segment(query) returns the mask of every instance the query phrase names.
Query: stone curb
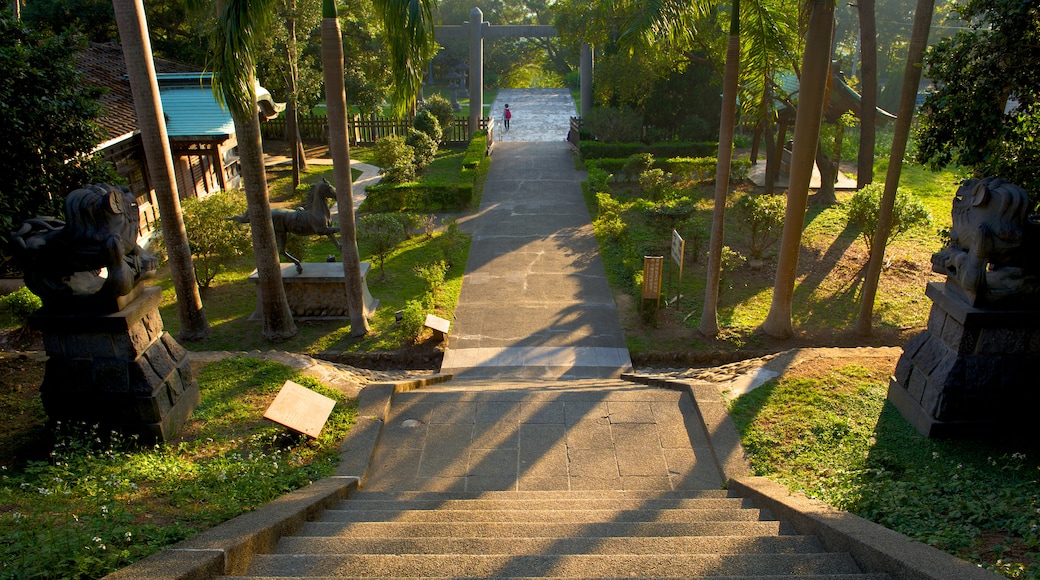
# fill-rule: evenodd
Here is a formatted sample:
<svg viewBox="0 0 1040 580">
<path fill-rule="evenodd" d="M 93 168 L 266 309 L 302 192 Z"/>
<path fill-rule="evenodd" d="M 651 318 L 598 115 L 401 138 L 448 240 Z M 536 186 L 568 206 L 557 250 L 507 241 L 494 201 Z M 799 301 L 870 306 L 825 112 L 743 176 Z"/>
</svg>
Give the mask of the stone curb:
<svg viewBox="0 0 1040 580">
<path fill-rule="evenodd" d="M 741 497 L 750 498 L 757 507 L 770 510 L 773 516 L 794 526 L 798 533 L 816 535 L 829 551 L 848 551 L 864 571 L 887 573 L 893 577 L 907 580 L 996 579 L 1000 576 L 921 542 L 914 541 L 904 535 L 847 512 L 841 511 L 798 493 L 792 493 L 783 485 L 762 477 L 736 477 L 729 479 L 727 488 Z"/>
<path fill-rule="evenodd" d="M 727 484 L 727 489 L 738 496 L 751 499 L 757 507 L 771 512 L 771 516 L 793 526 L 799 534 L 815 535 L 829 551 L 849 553 L 865 572 L 887 573 L 894 578 L 909 580 L 996 579 L 1000 576 L 880 525 L 800 494 L 792 493 L 783 485 L 763 477 L 753 477 L 737 430 L 728 412 L 728 408 L 716 384 L 658 378 L 637 374 L 622 375 L 623 379 L 653 386 L 688 391 L 701 415 L 702 426 L 709 439 L 714 459 Z"/>
<path fill-rule="evenodd" d="M 369 384 L 360 394 L 358 424 L 351 429 L 339 449 L 342 460 L 335 475 L 325 478 L 275 499 L 253 511 L 236 517 L 104 577 L 108 580 L 209 580 L 222 575 L 243 575 L 254 555 L 271 551 L 281 537 L 296 533 L 306 521 L 312 520 L 323 511 L 331 508 L 358 488 L 364 479 L 394 394 L 450 380 L 453 375 L 434 375 L 427 377 Z"/>
<path fill-rule="evenodd" d="M 749 475 L 751 471 L 738 431 L 729 414 L 727 405 L 716 385 L 709 383 L 658 378 L 636 373 L 621 374 L 621 379 L 642 384 L 687 392 L 693 401 L 699 416 L 702 428 L 710 443 L 712 455 L 723 480 L 735 477 Z"/>
</svg>

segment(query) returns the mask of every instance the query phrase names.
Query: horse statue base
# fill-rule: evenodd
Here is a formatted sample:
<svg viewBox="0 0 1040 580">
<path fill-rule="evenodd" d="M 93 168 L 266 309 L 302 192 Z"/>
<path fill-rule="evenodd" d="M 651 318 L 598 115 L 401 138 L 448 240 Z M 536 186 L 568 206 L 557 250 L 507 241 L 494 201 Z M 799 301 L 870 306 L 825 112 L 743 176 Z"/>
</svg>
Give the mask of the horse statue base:
<svg viewBox="0 0 1040 580">
<path fill-rule="evenodd" d="M 288 304 L 295 320 L 337 320 L 350 318 L 347 306 L 345 273 L 341 262 L 307 262 L 306 267 L 299 271 L 291 264 L 281 264 L 282 281 Z M 367 286 L 367 276 L 371 268 L 371 262 L 361 262 L 362 291 L 366 318 L 370 318 L 381 302 L 372 296 Z M 254 270 L 248 279 L 256 284 L 259 280 L 258 273 Z M 250 319 L 259 321 L 259 313 L 254 312 Z"/>
</svg>

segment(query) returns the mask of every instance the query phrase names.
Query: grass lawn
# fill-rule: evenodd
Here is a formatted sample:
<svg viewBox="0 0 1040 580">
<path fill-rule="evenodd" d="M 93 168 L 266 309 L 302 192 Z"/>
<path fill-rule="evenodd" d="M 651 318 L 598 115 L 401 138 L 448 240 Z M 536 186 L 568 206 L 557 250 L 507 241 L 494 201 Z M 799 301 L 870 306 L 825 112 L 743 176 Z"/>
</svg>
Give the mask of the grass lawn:
<svg viewBox="0 0 1040 580">
<path fill-rule="evenodd" d="M 918 434 L 885 398 L 894 360 L 875 360 L 864 365 L 841 360 L 821 359 L 799 365 L 782 376 L 737 399 L 730 408 L 756 475 L 765 475 L 809 495 L 1012 578 L 1040 578 L 1040 446 L 1029 440 L 977 442 L 926 439 Z"/>
</svg>

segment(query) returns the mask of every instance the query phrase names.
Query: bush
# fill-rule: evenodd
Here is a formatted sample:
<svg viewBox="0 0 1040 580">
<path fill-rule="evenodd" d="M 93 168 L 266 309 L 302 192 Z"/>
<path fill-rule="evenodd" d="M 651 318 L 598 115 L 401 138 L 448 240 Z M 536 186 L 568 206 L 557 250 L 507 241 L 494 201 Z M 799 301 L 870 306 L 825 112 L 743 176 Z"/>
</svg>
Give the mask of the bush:
<svg viewBox="0 0 1040 580">
<path fill-rule="evenodd" d="M 856 192 L 846 204 L 848 226 L 858 227 L 869 252 L 873 251 L 881 201 L 884 185 L 880 183 L 872 183 Z M 931 214 L 923 203 L 904 189 L 897 189 L 893 211 L 892 225 L 888 238 L 883 242 L 886 246 L 891 239 L 917 226 L 926 226 L 931 224 Z"/>
<path fill-rule="evenodd" d="M 589 188 L 593 193 L 610 192 L 610 188 L 607 183 L 611 176 L 607 172 L 597 168 L 590 168 L 587 173 L 587 181 Z"/>
<path fill-rule="evenodd" d="M 413 149 L 414 153 L 413 161 L 418 171 L 420 171 L 430 164 L 435 157 L 438 149 L 436 141 L 427 134 L 414 128 L 409 130 L 408 135 L 405 139 L 405 143 Z"/>
<path fill-rule="evenodd" d="M 444 282 L 449 267 L 445 260 L 440 260 L 435 262 L 424 264 L 416 264 L 413 268 L 416 274 L 426 285 L 426 292 L 435 295 Z"/>
<path fill-rule="evenodd" d="M 425 320 L 428 308 L 424 301 L 420 300 L 408 300 L 402 310 L 401 329 L 402 335 L 414 344 L 418 341 L 425 329 Z"/>
<path fill-rule="evenodd" d="M 404 137 L 398 136 L 387 136 L 377 140 L 374 147 L 374 160 L 379 167 L 386 169 L 399 166 L 405 163 L 414 163 L 415 152 L 406 142 Z"/>
<path fill-rule="evenodd" d="M 409 160 L 407 161 L 401 161 L 399 164 L 383 169 L 381 183 L 390 184 L 402 184 L 415 181 L 416 177 L 416 168 L 413 162 Z"/>
<path fill-rule="evenodd" d="M 378 213 L 362 216 L 360 220 L 360 233 L 372 244 L 372 253 L 378 258 L 382 280 L 386 277 L 384 265 L 385 259 L 405 237 L 404 230 L 397 215 L 390 213 Z"/>
<path fill-rule="evenodd" d="M 413 127 L 417 130 L 427 135 L 432 140 L 435 142 L 441 141 L 442 131 L 441 125 L 437 117 L 427 110 L 420 110 L 413 120 Z"/>
<path fill-rule="evenodd" d="M 679 137 L 684 140 L 693 141 L 708 141 L 718 136 L 718 126 L 714 127 L 702 118 L 696 115 L 690 115 L 682 124 L 679 128 Z"/>
<path fill-rule="evenodd" d="M 19 323 L 23 328 L 27 328 L 29 317 L 42 307 L 42 300 L 27 288 L 23 286 L 17 290 L 0 298 L 0 307 L 10 312 L 15 321 Z"/>
<path fill-rule="evenodd" d="M 630 109 L 600 108 L 592 108 L 584 118 L 584 127 L 600 141 L 609 143 L 618 142 L 637 141 L 642 138 L 642 116 Z"/>
<path fill-rule="evenodd" d="M 364 211 L 377 212 L 386 212 L 412 210 L 417 211 L 425 211 L 441 209 L 461 209 L 466 207 L 473 201 L 474 189 L 473 183 L 422 183 L 411 182 L 402 184 L 377 184 L 366 189 L 366 198 L 361 206 Z"/>
<path fill-rule="evenodd" d="M 252 240 L 249 229 L 227 218 L 231 216 L 244 214 L 247 210 L 245 199 L 236 191 L 219 191 L 203 199 L 192 197 L 186 198 L 181 202 L 183 220 L 192 256 L 192 262 L 199 288 L 209 288 L 216 276 L 237 258 L 247 254 L 252 250 Z M 155 241 L 161 252 L 165 249 L 161 228 L 156 228 L 157 235 Z"/>
<path fill-rule="evenodd" d="M 670 176 L 666 174 L 662 169 L 650 169 L 639 175 L 639 184 L 643 191 L 645 197 L 653 201 L 657 201 L 663 197 L 666 187 L 671 184 Z"/>
<path fill-rule="evenodd" d="M 745 195 L 738 200 L 735 207 L 740 218 L 741 227 L 747 228 L 749 237 L 749 254 L 752 259 L 762 259 L 764 253 L 772 247 L 781 237 L 786 210 L 786 195 Z"/>
<path fill-rule="evenodd" d="M 455 118 L 455 112 L 449 100 L 439 94 L 435 94 L 425 100 L 419 112 L 428 112 L 434 116 L 438 121 L 442 139 L 446 139 L 450 134 L 451 127 Z"/>
<path fill-rule="evenodd" d="M 654 156 L 650 153 L 638 153 L 630 156 L 625 162 L 621 170 L 630 180 L 634 177 L 639 178 L 643 173 L 652 169 L 654 164 Z"/>
</svg>

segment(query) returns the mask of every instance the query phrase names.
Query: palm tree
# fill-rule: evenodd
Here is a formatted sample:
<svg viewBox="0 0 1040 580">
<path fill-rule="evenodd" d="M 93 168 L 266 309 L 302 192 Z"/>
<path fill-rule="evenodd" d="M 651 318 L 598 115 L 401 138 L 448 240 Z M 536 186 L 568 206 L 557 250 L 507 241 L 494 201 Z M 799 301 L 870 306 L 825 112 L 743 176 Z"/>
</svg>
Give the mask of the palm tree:
<svg viewBox="0 0 1040 580">
<path fill-rule="evenodd" d="M 793 136 L 794 147 L 792 154 L 786 214 L 780 249 L 771 307 L 762 328 L 770 337 L 787 338 L 793 333 L 792 311 L 798 256 L 811 176 L 817 150 L 829 71 L 835 0 L 812 0 L 810 15 L 802 64 L 798 105 Z"/>
<path fill-rule="evenodd" d="M 171 151 L 157 83 L 143 4 L 141 0 L 112 0 L 128 73 L 151 184 L 154 189 L 162 218 L 161 223 L 176 294 L 181 328 L 178 338 L 185 340 L 201 340 L 209 335 L 210 328 L 204 312 L 192 263 L 191 254 L 182 217 Z"/>
<path fill-rule="evenodd" d="M 433 8 L 436 0 L 372 0 L 376 11 L 382 18 L 386 44 L 389 54 L 392 79 L 392 88 L 391 95 L 395 109 L 399 114 L 411 110 L 421 89 L 423 76 L 426 65 L 435 53 Z"/>
<path fill-rule="evenodd" d="M 855 326 L 856 333 L 867 335 L 872 331 L 872 313 L 889 232 L 892 226 L 895 198 L 910 130 L 922 68 L 921 64 L 926 47 L 935 0 L 918 0 L 915 13 L 900 99 L 899 113 L 896 121 L 892 149 L 874 239 L 883 241 L 872 246 L 862 293 L 860 309 Z"/>
<path fill-rule="evenodd" d="M 218 9 L 216 40 L 213 45 L 214 90 L 222 96 L 234 120 L 238 142 L 240 164 L 246 197 L 258 278 L 258 299 L 264 339 L 281 342 L 293 336 L 298 332 L 285 296 L 272 221 L 264 165 L 257 103 L 254 54 L 274 11 L 276 0 L 226 0 Z"/>
<path fill-rule="evenodd" d="M 326 96 L 327 115 L 329 127 L 329 145 L 334 167 L 334 179 L 337 195 L 338 217 L 341 236 L 343 266 L 345 275 L 348 313 L 351 321 L 351 337 L 365 336 L 369 329 L 365 315 L 359 252 L 357 246 L 350 165 L 344 78 L 344 61 L 341 31 L 338 18 L 335 0 L 323 0 L 321 31 L 322 47 L 321 54 Z"/>
<path fill-rule="evenodd" d="M 875 11 L 875 0 L 858 0 L 856 4 L 859 13 L 860 29 L 861 65 L 860 69 L 861 81 L 860 146 L 857 164 L 857 188 L 861 189 L 873 181 L 874 150 L 876 137 L 877 103 L 877 43 Z"/>
</svg>

